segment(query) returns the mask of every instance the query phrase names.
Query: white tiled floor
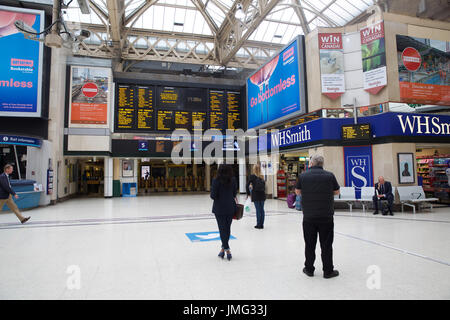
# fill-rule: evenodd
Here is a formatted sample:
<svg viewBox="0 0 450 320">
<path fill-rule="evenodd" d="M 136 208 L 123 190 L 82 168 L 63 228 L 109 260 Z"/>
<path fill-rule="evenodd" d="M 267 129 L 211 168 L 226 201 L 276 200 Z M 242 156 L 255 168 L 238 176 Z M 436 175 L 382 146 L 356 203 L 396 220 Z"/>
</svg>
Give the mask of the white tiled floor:
<svg viewBox="0 0 450 320">
<path fill-rule="evenodd" d="M 333 279 L 322 279 L 320 251 L 318 244 L 315 278 L 310 278 L 303 275 L 304 249 L 300 212 L 287 208 L 285 201 L 271 200 L 266 201 L 266 221 L 264 230 L 254 230 L 255 216 L 251 214 L 232 223 L 232 235 L 238 239 L 229 242 L 234 256 L 231 262 L 217 258 L 220 241 L 191 242 L 185 234 L 192 232 L 217 231 L 217 226 L 211 211 L 212 201 L 205 195 L 166 195 L 132 198 L 94 199 L 77 199 L 25 212 L 33 218 L 25 225 L 21 225 L 12 213 L 0 213 L 0 299 L 247 299 L 450 299 L 450 207 L 433 209 L 433 213 L 404 214 L 398 213 L 393 217 L 365 215 L 361 212 L 337 211 L 335 218 L 334 264 L 342 275 Z M 367 282 L 373 279 L 367 271 L 372 264 L 380 269 L 380 289 L 368 289 Z M 75 278 L 69 266 L 76 266 L 80 272 L 80 289 L 69 289 L 68 284 Z"/>
</svg>

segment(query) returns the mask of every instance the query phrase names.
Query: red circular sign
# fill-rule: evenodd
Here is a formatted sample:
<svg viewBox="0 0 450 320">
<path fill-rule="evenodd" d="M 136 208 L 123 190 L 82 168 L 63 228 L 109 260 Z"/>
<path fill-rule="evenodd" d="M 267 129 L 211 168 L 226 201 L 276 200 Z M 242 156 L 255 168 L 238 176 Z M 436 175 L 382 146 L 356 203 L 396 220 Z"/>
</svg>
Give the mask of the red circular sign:
<svg viewBox="0 0 450 320">
<path fill-rule="evenodd" d="M 408 47 L 403 50 L 402 55 L 402 59 L 403 63 L 407 70 L 412 71 L 416 71 L 420 68 L 422 61 L 420 53 L 414 48 L 410 47 Z"/>
<path fill-rule="evenodd" d="M 89 98 L 91 98 L 95 97 L 98 93 L 98 86 L 94 83 L 90 82 L 83 84 L 82 91 L 83 95 Z"/>
</svg>

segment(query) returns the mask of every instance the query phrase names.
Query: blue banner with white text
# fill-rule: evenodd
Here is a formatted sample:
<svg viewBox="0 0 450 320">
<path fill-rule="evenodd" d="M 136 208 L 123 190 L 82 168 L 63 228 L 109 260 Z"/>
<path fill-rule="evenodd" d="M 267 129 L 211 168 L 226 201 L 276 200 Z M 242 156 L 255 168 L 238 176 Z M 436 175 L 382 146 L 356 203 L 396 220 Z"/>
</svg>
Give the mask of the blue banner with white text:
<svg viewBox="0 0 450 320">
<path fill-rule="evenodd" d="M 346 147 L 343 147 L 344 151 L 345 180 L 345 187 L 355 187 L 355 195 L 357 199 L 361 199 L 361 187 L 369 187 L 374 185 L 373 169 L 372 146 L 350 146 Z"/>
</svg>

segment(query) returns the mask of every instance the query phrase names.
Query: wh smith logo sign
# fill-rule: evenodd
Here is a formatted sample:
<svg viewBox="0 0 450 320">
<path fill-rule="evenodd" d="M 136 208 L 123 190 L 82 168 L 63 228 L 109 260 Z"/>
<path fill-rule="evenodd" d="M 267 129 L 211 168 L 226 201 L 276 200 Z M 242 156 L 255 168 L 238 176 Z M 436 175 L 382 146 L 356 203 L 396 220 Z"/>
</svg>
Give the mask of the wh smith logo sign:
<svg viewBox="0 0 450 320">
<path fill-rule="evenodd" d="M 311 132 L 306 125 L 299 126 L 284 130 L 271 134 L 271 147 L 282 147 L 305 142 L 311 141 Z"/>
<path fill-rule="evenodd" d="M 450 135 L 450 120 L 442 117 L 435 116 L 415 115 L 397 115 L 399 125 L 403 134 L 410 135 L 420 134 L 421 135 Z"/>
<path fill-rule="evenodd" d="M 345 185 L 349 187 L 355 187 L 355 193 L 356 198 L 360 198 L 361 188 L 371 186 L 373 186 L 373 175 L 372 152 L 372 146 L 359 146 L 357 147 L 344 147 L 345 171 Z"/>
</svg>

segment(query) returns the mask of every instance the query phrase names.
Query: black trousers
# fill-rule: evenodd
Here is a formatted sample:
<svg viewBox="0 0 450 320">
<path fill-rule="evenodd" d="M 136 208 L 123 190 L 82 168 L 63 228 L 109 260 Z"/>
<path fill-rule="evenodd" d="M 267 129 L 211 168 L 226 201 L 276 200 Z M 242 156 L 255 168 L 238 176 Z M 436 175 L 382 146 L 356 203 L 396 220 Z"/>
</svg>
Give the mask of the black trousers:
<svg viewBox="0 0 450 320">
<path fill-rule="evenodd" d="M 312 272 L 315 270 L 314 265 L 315 259 L 316 257 L 315 252 L 317 240 L 317 236 L 319 235 L 321 250 L 321 255 L 324 273 L 330 273 L 334 270 L 333 261 L 333 251 L 332 246 L 334 238 L 334 223 L 332 219 L 320 221 L 303 220 L 303 230 L 305 245 L 305 266 L 308 271 Z"/>
<path fill-rule="evenodd" d="M 229 243 L 228 243 L 231 233 L 231 226 L 233 218 L 233 215 L 217 215 L 218 214 L 215 215 L 219 230 L 221 240 L 222 244 L 222 248 L 226 250 L 230 249 L 229 247 Z"/>
<path fill-rule="evenodd" d="M 377 211 L 379 210 L 378 206 L 379 200 L 387 200 L 388 202 L 388 208 L 390 213 L 392 213 L 392 209 L 393 205 L 394 197 L 392 194 L 388 194 L 387 197 L 379 198 L 378 197 L 374 195 L 373 198 L 373 204 L 376 212 Z"/>
</svg>

